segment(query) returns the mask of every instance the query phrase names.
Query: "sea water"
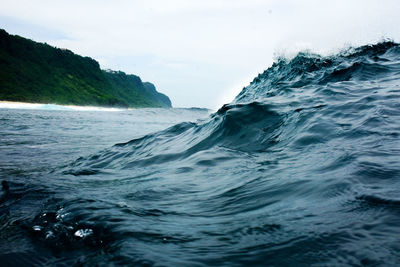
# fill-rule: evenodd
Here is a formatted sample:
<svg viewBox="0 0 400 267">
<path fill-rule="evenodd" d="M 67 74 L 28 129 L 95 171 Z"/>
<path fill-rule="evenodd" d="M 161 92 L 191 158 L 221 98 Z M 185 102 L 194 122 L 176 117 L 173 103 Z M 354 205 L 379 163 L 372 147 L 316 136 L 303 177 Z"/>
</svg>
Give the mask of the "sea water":
<svg viewBox="0 0 400 267">
<path fill-rule="evenodd" d="M 66 265 L 199 266 L 306 266 L 349 265 L 396 266 L 400 260 L 400 45 L 389 41 L 346 50 L 326 57 L 304 52 L 291 59 L 280 58 L 240 93 L 233 102 L 212 113 L 195 109 L 150 109 L 130 111 L 107 112 L 0 109 L 0 166 L 3 188 L 0 205 L 0 260 L 5 265 Z"/>
</svg>

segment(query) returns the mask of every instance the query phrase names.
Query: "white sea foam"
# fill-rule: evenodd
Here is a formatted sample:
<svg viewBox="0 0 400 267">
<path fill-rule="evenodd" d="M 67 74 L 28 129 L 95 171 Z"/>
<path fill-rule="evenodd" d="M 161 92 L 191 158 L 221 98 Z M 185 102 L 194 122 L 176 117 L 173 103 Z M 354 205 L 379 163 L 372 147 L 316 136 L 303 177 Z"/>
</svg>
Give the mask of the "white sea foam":
<svg viewBox="0 0 400 267">
<path fill-rule="evenodd" d="M 46 104 L 32 103 L 16 102 L 4 101 L 0 101 L 0 108 L 9 109 L 23 109 L 44 110 L 58 110 L 91 111 L 120 111 L 124 109 L 116 108 L 97 107 L 95 106 L 82 106 L 68 105 Z"/>
</svg>

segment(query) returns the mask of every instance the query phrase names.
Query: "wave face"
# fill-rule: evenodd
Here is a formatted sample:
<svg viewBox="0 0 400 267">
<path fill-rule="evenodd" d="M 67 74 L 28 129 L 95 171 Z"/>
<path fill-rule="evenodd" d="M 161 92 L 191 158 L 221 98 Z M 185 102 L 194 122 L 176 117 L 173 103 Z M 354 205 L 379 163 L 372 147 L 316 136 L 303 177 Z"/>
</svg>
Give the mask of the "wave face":
<svg viewBox="0 0 400 267">
<path fill-rule="evenodd" d="M 122 264 L 180 266 L 293 265 L 394 265 L 400 261 L 399 235 L 400 231 L 400 162 L 400 45 L 389 41 L 347 50 L 339 54 L 326 57 L 308 53 L 300 53 L 292 59 L 280 58 L 240 93 L 232 103 L 225 105 L 206 119 L 196 122 L 180 123 L 165 130 L 123 143 L 118 144 L 87 157 L 82 157 L 52 173 L 53 183 L 62 183 L 63 193 L 58 193 L 56 200 L 32 220 L 31 236 L 45 248 L 66 249 L 59 257 L 86 254 L 84 263 L 112 262 Z"/>
</svg>

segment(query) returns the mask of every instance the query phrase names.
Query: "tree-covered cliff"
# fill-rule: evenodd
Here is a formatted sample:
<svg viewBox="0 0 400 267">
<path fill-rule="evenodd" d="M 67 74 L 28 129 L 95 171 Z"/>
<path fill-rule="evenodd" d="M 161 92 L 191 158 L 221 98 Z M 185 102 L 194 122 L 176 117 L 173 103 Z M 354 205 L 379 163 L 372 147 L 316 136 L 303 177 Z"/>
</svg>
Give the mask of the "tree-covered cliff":
<svg viewBox="0 0 400 267">
<path fill-rule="evenodd" d="M 140 77 L 133 75 L 128 75 L 120 71 L 101 70 L 98 62 L 91 58 L 79 56 L 68 50 L 56 48 L 46 44 L 40 43 L 18 36 L 10 35 L 5 31 L 0 29 L 0 100 L 43 103 L 108 106 L 131 107 L 171 107 L 171 102 L 167 96 L 156 91 L 153 84 L 141 81 Z"/>
</svg>

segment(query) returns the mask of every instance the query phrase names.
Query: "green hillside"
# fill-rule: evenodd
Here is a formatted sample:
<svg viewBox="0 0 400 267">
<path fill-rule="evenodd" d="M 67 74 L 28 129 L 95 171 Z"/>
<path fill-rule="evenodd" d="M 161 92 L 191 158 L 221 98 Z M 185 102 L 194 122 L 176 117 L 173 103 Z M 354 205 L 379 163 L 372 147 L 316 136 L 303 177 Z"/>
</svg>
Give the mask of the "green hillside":
<svg viewBox="0 0 400 267">
<path fill-rule="evenodd" d="M 5 31 L 0 29 L 0 100 L 41 103 L 106 106 L 129 107 L 171 107 L 171 102 L 167 96 L 156 91 L 153 84 L 141 81 L 140 77 L 133 75 L 128 75 L 120 71 L 108 71 L 101 70 L 98 62 L 91 58 L 79 56 L 68 50 L 56 48 L 49 45 L 32 41 L 18 36 L 10 35 Z"/>
</svg>

